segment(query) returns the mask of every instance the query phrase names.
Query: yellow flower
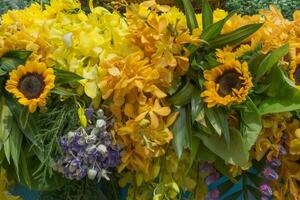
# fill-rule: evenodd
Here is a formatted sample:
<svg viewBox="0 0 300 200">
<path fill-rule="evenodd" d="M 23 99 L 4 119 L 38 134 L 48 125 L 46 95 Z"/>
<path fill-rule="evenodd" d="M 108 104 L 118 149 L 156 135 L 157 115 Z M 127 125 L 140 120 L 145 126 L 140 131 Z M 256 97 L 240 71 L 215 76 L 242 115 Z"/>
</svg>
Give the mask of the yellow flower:
<svg viewBox="0 0 300 200">
<path fill-rule="evenodd" d="M 289 150 L 292 155 L 300 155 L 300 129 L 297 129 L 295 132 L 295 138 L 291 140 L 289 146 L 290 146 Z"/>
<path fill-rule="evenodd" d="M 251 81 L 251 77 L 248 70 L 248 66 L 245 62 L 241 64 L 240 62 L 236 60 L 230 59 L 223 64 L 212 69 L 204 71 L 205 84 L 206 90 L 201 93 L 201 96 L 204 97 L 204 100 L 209 108 L 218 105 L 222 105 L 224 106 L 233 103 L 239 103 L 243 102 L 246 98 L 250 90 L 253 85 Z"/>
<path fill-rule="evenodd" d="M 25 66 L 21 65 L 15 70 L 9 73 L 10 79 L 6 83 L 5 89 L 9 92 L 13 94 L 18 99 L 19 103 L 23 105 L 28 106 L 30 112 L 35 112 L 37 106 L 42 107 L 46 105 L 46 99 L 51 89 L 54 88 L 54 82 L 55 78 L 53 68 L 47 68 L 45 64 L 34 61 L 28 61 Z"/>
<path fill-rule="evenodd" d="M 151 123 L 151 126 L 154 128 L 158 128 L 159 124 L 159 120 L 158 116 L 167 116 L 171 113 L 171 109 L 168 107 L 162 107 L 158 99 L 149 99 L 148 103 L 143 106 L 142 105 L 139 109 L 139 113 L 140 113 L 135 119 L 135 121 L 140 121 L 146 117 L 146 115 L 149 115 Z M 153 102 L 154 100 L 154 104 Z"/>
<path fill-rule="evenodd" d="M 300 54 L 298 54 L 295 59 L 291 61 L 289 75 L 290 78 L 299 88 L 300 84 Z"/>
</svg>

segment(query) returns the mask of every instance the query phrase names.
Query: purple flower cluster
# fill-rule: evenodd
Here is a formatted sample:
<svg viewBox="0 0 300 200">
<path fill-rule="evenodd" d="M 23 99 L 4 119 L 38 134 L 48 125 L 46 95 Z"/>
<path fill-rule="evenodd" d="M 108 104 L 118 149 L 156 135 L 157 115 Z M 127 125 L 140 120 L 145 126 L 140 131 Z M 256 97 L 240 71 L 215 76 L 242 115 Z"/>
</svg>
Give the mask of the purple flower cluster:
<svg viewBox="0 0 300 200">
<path fill-rule="evenodd" d="M 200 166 L 199 170 L 201 173 L 208 174 L 204 180 L 204 181 L 207 186 L 213 183 L 219 179 L 220 178 L 220 174 L 214 169 L 213 165 L 207 162 L 205 162 Z M 212 191 L 208 192 L 206 196 L 205 195 L 205 200 L 217 200 L 219 198 L 220 192 L 218 189 L 213 189 Z"/>
<path fill-rule="evenodd" d="M 277 158 L 273 157 L 272 160 L 268 161 L 267 159 L 266 164 L 266 166 L 262 172 L 263 173 L 261 173 L 264 179 L 264 181 L 259 187 L 259 189 L 263 196 L 262 196 L 261 200 L 266 200 L 270 198 L 273 194 L 272 188 L 270 187 L 269 182 L 272 181 L 278 180 L 279 176 L 277 172 L 281 165 L 281 161 Z"/>
<path fill-rule="evenodd" d="M 90 108 L 89 108 L 84 111 L 88 121 L 88 125 L 86 128 L 80 127 L 76 130 L 70 132 L 60 138 L 60 144 L 62 155 L 59 159 L 56 160 L 55 167 L 56 170 L 64 174 L 65 178 L 79 180 L 87 176 L 93 181 L 96 177 L 99 182 L 101 178 L 109 179 L 109 168 L 113 168 L 119 165 L 121 161 L 119 149 L 114 145 L 112 143 L 112 138 L 111 134 L 108 130 L 110 121 L 108 119 L 104 114 L 103 110 L 100 109 L 96 111 Z"/>
</svg>

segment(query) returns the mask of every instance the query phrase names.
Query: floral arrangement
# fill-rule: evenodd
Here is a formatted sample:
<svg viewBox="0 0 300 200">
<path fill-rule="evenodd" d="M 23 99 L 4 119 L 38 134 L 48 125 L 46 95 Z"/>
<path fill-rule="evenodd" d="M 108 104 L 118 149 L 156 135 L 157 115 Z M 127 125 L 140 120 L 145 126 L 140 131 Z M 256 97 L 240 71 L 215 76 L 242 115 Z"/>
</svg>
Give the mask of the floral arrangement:
<svg viewBox="0 0 300 200">
<path fill-rule="evenodd" d="M 1 170 L 0 199 L 18 199 L 7 192 L 7 178 L 34 190 L 53 191 L 80 182 L 100 184 L 100 188 L 112 183 L 127 190 L 126 199 L 203 199 L 207 200 L 248 198 L 285 200 L 290 199 L 297 200 L 300 195 L 299 181 L 300 159 L 300 11 L 295 11 L 292 21 L 285 19 L 276 7 L 270 5 L 270 10 L 260 10 L 259 15 L 243 16 L 218 9 L 213 11 L 206 0 L 202 4 L 202 13 L 196 13 L 190 0 L 182 0 L 184 10 L 159 4 L 152 0 L 141 3 L 113 2 L 107 8 L 96 6 L 90 0 L 88 8 L 76 0 L 51 0 L 50 4 L 34 4 L 22 10 L 10 10 L 1 16 L 0 37 L 0 161 Z M 120 199 L 117 193 L 103 190 L 100 194 L 92 193 L 94 199 Z M 238 182 L 243 186 L 232 194 L 226 193 Z M 85 199 L 78 196 L 69 199 Z"/>
</svg>

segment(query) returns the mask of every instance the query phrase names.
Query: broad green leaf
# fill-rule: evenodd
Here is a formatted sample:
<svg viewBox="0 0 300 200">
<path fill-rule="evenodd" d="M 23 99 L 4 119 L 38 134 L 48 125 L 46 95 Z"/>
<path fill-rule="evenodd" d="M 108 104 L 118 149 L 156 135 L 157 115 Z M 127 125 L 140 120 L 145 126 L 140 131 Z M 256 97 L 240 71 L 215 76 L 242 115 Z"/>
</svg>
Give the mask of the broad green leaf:
<svg viewBox="0 0 300 200">
<path fill-rule="evenodd" d="M 205 111 L 205 113 L 207 117 L 208 120 L 213 127 L 216 132 L 219 136 L 223 135 L 226 143 L 227 143 L 228 147 L 230 144 L 230 137 L 228 120 L 228 116 L 224 109 L 220 108 L 207 108 Z"/>
<path fill-rule="evenodd" d="M 22 128 L 22 127 L 19 120 L 19 116 L 21 115 L 22 107 L 21 105 L 17 103 L 15 99 L 10 94 L 6 93 L 4 93 L 4 96 L 7 101 L 6 102 L 10 110 L 13 115 L 13 117 L 17 124 L 19 128 L 26 137 L 28 139 L 35 145 L 37 145 L 36 141 L 35 136 L 39 134 L 37 129 L 36 120 L 34 120 L 32 116 L 29 116 L 28 121 L 30 121 L 30 123 L 27 123 L 26 127 L 24 128 Z"/>
<path fill-rule="evenodd" d="M 5 57 L 18 58 L 24 60 L 24 61 L 28 59 L 27 58 L 32 54 L 32 51 L 20 50 L 12 50 L 14 51 L 10 51 L 4 55 L 2 56 Z"/>
<path fill-rule="evenodd" d="M 267 95 L 270 97 L 282 96 L 283 97 L 289 96 L 295 93 L 296 92 L 298 92 L 298 90 L 294 82 L 291 81 L 285 74 L 285 73 L 282 68 L 278 66 L 271 68 L 271 73 L 270 73 L 268 82 L 269 86 L 268 88 Z"/>
<path fill-rule="evenodd" d="M 9 136 L 12 127 L 11 122 L 12 118 L 12 114 L 5 102 L 5 99 L 2 97 L 0 97 L 0 142 L 3 143 L 6 141 Z"/>
<path fill-rule="evenodd" d="M 11 147 L 10 149 L 10 144 L 9 137 L 4 143 L 3 148 L 4 146 L 4 152 L 8 163 L 10 164 L 10 158 L 11 152 L 10 154 Z"/>
<path fill-rule="evenodd" d="M 62 87 L 57 87 L 59 86 L 55 87 L 52 91 L 51 89 L 51 93 L 60 95 L 65 96 L 77 96 L 78 94 L 71 91 L 69 91 L 66 89 Z"/>
<path fill-rule="evenodd" d="M 241 134 L 238 130 L 232 129 L 230 129 L 230 145 L 228 146 L 223 137 L 216 134 L 209 136 L 203 135 L 205 134 L 198 135 L 202 140 L 202 141 L 209 149 L 228 163 L 241 166 L 242 167 L 249 167 L 248 158 L 249 160 L 249 153 L 245 147 L 245 145 Z"/>
<path fill-rule="evenodd" d="M 213 13 L 211 8 L 207 0 L 203 0 L 202 9 L 202 18 L 203 30 L 204 30 L 213 23 Z"/>
<path fill-rule="evenodd" d="M 206 41 L 214 39 L 218 36 L 219 36 L 222 30 L 224 25 L 228 20 L 229 19 L 236 13 L 234 12 L 232 12 L 228 14 L 224 19 L 219 21 L 215 23 L 210 25 L 204 30 L 203 31 L 201 35 L 201 39 L 205 40 Z"/>
<path fill-rule="evenodd" d="M 54 70 L 55 72 L 56 77 L 55 82 L 58 84 L 73 83 L 78 81 L 84 79 L 84 78 L 74 73 L 67 71 L 55 68 Z"/>
<path fill-rule="evenodd" d="M 271 68 L 284 56 L 289 52 L 289 46 L 290 45 L 286 44 L 270 53 L 264 58 L 258 67 L 255 75 L 254 82 L 255 83 L 257 83 L 260 79 L 266 72 L 270 71 Z"/>
<path fill-rule="evenodd" d="M 192 5 L 190 0 L 182 0 L 182 2 L 184 6 L 185 13 L 187 21 L 187 24 L 189 28 L 190 32 L 191 32 L 196 28 L 198 28 L 198 25 L 195 12 Z"/>
<path fill-rule="evenodd" d="M 300 109 L 300 92 L 297 92 L 297 93 L 289 95 L 288 97 L 275 97 L 269 98 L 265 100 L 259 105 L 259 109 L 260 115 L 264 115 L 273 113 L 288 112 Z"/>
<path fill-rule="evenodd" d="M 0 60 L 0 69 L 3 71 L 7 72 L 7 73 L 15 69 L 20 65 L 25 63 L 25 61 L 21 59 L 17 58 L 2 57 Z"/>
<path fill-rule="evenodd" d="M 0 68 L 0 76 L 2 76 L 8 73 Z M 1 87 L 2 85 L 3 84 L 0 85 Z"/>
<path fill-rule="evenodd" d="M 10 151 L 11 157 L 13 161 L 16 168 L 16 172 L 19 179 L 20 179 L 19 170 L 19 162 L 20 154 L 22 147 L 23 134 L 22 134 L 18 128 L 17 123 L 16 125 L 15 121 L 12 127 L 11 133 L 9 137 L 10 145 Z"/>
<path fill-rule="evenodd" d="M 193 122 L 197 119 L 199 115 L 203 115 L 204 113 L 204 104 L 202 100 L 201 101 L 200 93 L 201 93 L 199 89 L 195 89 L 192 95 L 191 100 L 191 112 L 192 122 Z"/>
<path fill-rule="evenodd" d="M 267 92 L 270 97 L 268 97 L 260 103 L 258 108 L 261 115 L 272 113 L 287 112 L 296 110 L 300 109 L 300 92 L 296 87 L 294 83 L 290 80 L 288 78 L 284 73 L 283 70 L 278 67 L 273 67 L 270 75 L 271 79 L 270 86 L 268 92 Z"/>
<path fill-rule="evenodd" d="M 178 158 L 182 158 L 181 157 L 186 141 L 186 135 L 189 134 L 189 129 L 187 125 L 187 116 L 186 109 L 183 107 L 173 110 L 175 111 L 179 111 L 179 116 L 174 124 L 172 128 L 173 137 L 173 147 Z"/>
<path fill-rule="evenodd" d="M 226 45 L 238 44 L 250 36 L 258 30 L 262 25 L 263 24 L 249 24 L 251 25 L 246 25 L 241 27 L 236 30 L 226 34 L 221 35 L 218 37 L 212 40 L 210 40 L 208 41 L 210 48 L 212 48 L 213 49 L 222 47 Z"/>
<path fill-rule="evenodd" d="M 187 82 L 185 86 L 178 91 L 172 96 L 169 99 L 168 97 L 168 102 L 174 105 L 181 106 L 186 104 L 189 103 L 194 90 L 194 86 L 189 82 Z"/>
<path fill-rule="evenodd" d="M 228 164 L 225 164 L 225 162 L 222 158 L 218 157 L 215 159 L 214 166 L 220 173 L 226 177 L 233 183 L 237 183 L 239 178 L 240 177 L 233 177 L 231 171 L 230 173 L 230 168 Z"/>
<path fill-rule="evenodd" d="M 189 166 L 187 170 L 186 171 L 186 175 L 187 175 L 192 167 L 198 152 L 200 144 L 200 139 L 194 136 L 192 138 L 191 144 L 191 148 L 190 153 L 191 151 L 190 157 Z"/>
<path fill-rule="evenodd" d="M 240 111 L 241 121 L 240 123 L 242 136 L 244 140 L 246 150 L 250 150 L 251 148 L 255 143 L 259 134 L 260 134 L 262 128 L 262 124 L 261 117 L 257 108 L 250 98 L 249 97 L 245 103 L 246 108 Z"/>
<path fill-rule="evenodd" d="M 216 155 L 210 150 L 201 142 L 200 141 L 197 157 L 197 161 L 206 161 L 215 162 L 216 158 Z"/>
<path fill-rule="evenodd" d="M 19 122 L 20 120 L 20 124 L 23 129 L 27 126 L 29 116 L 29 112 L 27 108 L 28 107 L 23 107 L 21 111 L 20 117 Z"/>
<path fill-rule="evenodd" d="M 27 159 L 28 160 L 26 156 L 26 152 L 25 151 L 21 151 L 20 158 L 20 174 L 21 174 L 20 176 L 21 182 L 25 185 L 30 189 L 32 188 L 31 180 L 32 180 L 29 170 L 28 165 Z"/>
</svg>

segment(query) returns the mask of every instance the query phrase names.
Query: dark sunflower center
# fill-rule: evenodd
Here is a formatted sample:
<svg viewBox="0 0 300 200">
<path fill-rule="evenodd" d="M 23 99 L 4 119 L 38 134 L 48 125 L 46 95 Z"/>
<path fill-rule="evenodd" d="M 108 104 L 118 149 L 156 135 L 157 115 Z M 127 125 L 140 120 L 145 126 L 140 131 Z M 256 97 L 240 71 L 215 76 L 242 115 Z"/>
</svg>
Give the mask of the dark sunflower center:
<svg viewBox="0 0 300 200">
<path fill-rule="evenodd" d="M 219 95 L 223 97 L 231 93 L 233 89 L 239 89 L 242 87 L 243 81 L 239 78 L 240 74 L 234 70 L 231 70 L 226 72 L 218 78 L 217 82 L 220 86 L 218 92 Z"/>
<path fill-rule="evenodd" d="M 35 73 L 31 73 L 25 75 L 20 79 L 18 87 L 20 91 L 24 94 L 25 97 L 29 99 L 38 98 L 42 92 L 45 86 L 45 84 L 41 75 Z"/>
<path fill-rule="evenodd" d="M 300 85 L 300 64 L 298 64 L 295 71 L 294 75 L 295 83 L 296 85 Z"/>
</svg>

